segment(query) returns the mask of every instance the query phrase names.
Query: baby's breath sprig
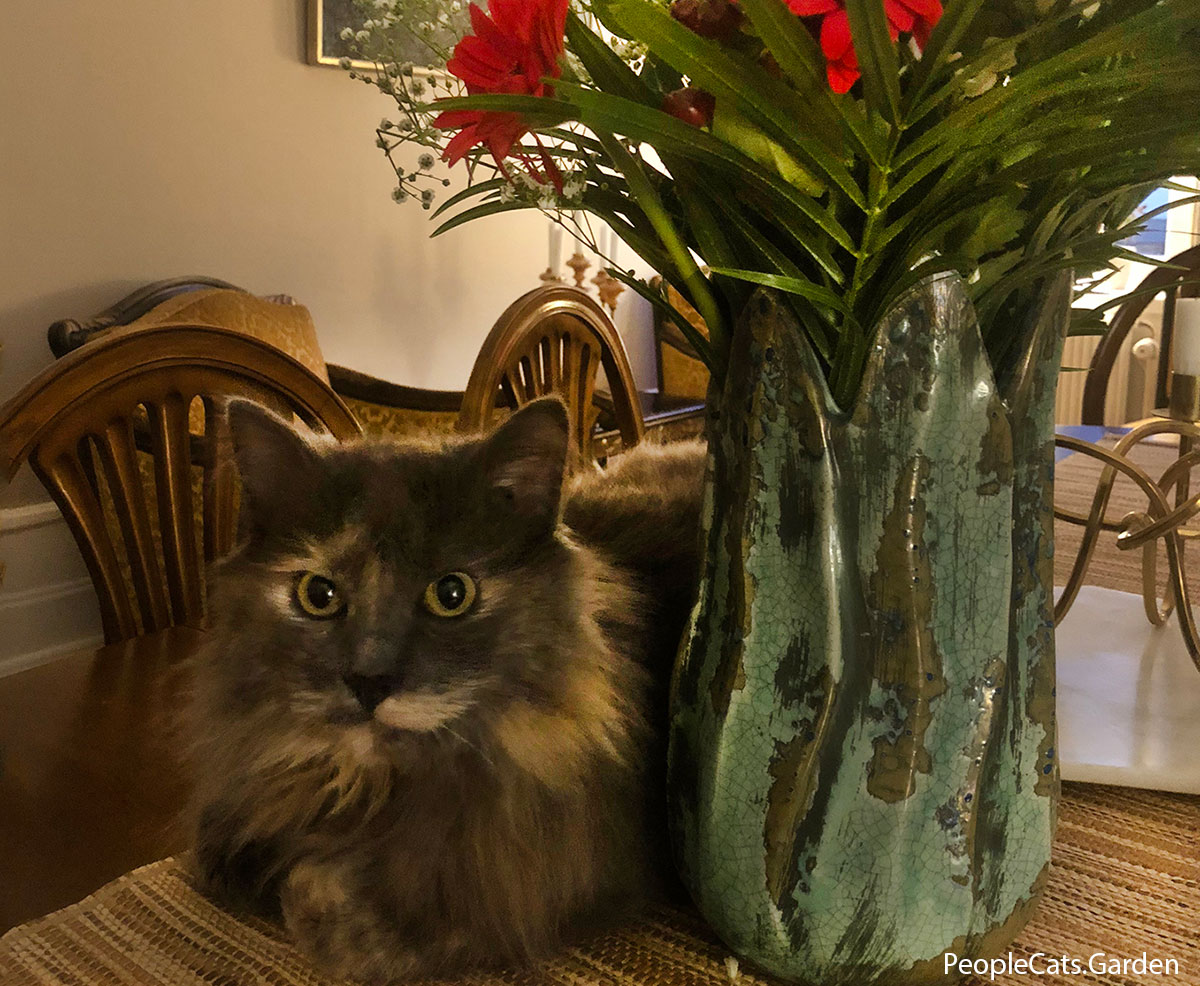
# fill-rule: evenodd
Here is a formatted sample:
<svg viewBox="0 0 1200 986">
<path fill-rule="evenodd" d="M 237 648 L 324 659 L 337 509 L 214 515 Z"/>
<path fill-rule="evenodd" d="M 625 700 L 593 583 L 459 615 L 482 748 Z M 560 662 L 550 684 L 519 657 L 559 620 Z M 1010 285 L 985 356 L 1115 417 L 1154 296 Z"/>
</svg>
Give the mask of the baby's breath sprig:
<svg viewBox="0 0 1200 986">
<path fill-rule="evenodd" d="M 467 26 L 467 0 L 355 0 L 355 6 L 364 19 L 359 27 L 345 27 L 340 35 L 358 62 L 372 63 L 372 69 L 355 68 L 350 57 L 340 60 L 350 77 L 376 87 L 393 101 L 399 113 L 398 120 L 384 119 L 376 130 L 376 146 L 382 150 L 398 180 L 391 196 L 398 204 L 417 199 L 426 210 L 431 208 L 436 198 L 436 189 L 450 185 L 450 180 L 434 173 L 444 140 L 444 133 L 433 126 L 430 104 L 436 96 L 460 93 L 457 82 L 443 72 L 454 42 Z M 414 163 L 411 154 L 403 151 L 419 150 Z"/>
</svg>

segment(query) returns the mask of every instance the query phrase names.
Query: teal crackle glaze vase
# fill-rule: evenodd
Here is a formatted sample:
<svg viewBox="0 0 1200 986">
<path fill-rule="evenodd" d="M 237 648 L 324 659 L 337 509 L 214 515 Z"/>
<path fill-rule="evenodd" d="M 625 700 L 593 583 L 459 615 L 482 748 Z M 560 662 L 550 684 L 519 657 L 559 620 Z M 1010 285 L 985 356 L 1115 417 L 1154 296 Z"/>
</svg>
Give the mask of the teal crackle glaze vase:
<svg viewBox="0 0 1200 986">
<path fill-rule="evenodd" d="M 965 958 L 999 955 L 1029 919 L 1047 876 L 1059 788 L 1055 745 L 1052 568 L 1053 408 L 1070 295 L 1070 278 L 1057 280 L 1017 333 L 1019 357 L 998 382 L 983 346 L 972 307 L 956 274 L 921 281 L 880 324 L 858 400 L 847 412 L 834 406 L 813 353 L 786 309 L 768 292 L 755 295 L 738 325 L 733 361 L 711 418 L 703 583 L 672 687 L 669 805 L 676 860 L 697 906 L 732 951 L 772 974 L 814 986 L 945 982 L 945 953 Z"/>
</svg>

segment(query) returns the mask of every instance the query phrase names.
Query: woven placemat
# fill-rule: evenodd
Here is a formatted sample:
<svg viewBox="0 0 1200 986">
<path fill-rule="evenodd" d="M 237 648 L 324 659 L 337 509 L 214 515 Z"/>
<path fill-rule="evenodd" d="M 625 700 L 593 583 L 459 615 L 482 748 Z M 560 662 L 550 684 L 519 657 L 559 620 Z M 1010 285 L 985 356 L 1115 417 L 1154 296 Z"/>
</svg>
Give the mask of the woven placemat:
<svg viewBox="0 0 1200 986">
<path fill-rule="evenodd" d="M 1021 935 L 1014 956 L 1075 957 L 1085 970 L 1068 976 L 1003 975 L 971 978 L 969 984 L 1097 984 L 1128 986 L 1156 983 L 1197 986 L 1200 977 L 1200 797 L 1076 784 L 1065 786 L 1051 878 L 1036 919 Z M 5 986 L 241 986 L 329 986 L 272 925 L 233 918 L 197 892 L 183 860 L 166 859 L 118 879 L 80 903 L 8 932 L 0 940 L 0 982 Z M 677 910 L 662 910 L 571 951 L 539 970 L 468 976 L 459 983 L 480 986 L 728 986 L 727 951 L 695 915 Z M 1093 974 L 1085 967 L 1097 951 L 1121 958 L 1142 956 L 1178 961 L 1178 976 Z M 743 968 L 737 986 L 760 986 L 774 981 Z"/>
</svg>

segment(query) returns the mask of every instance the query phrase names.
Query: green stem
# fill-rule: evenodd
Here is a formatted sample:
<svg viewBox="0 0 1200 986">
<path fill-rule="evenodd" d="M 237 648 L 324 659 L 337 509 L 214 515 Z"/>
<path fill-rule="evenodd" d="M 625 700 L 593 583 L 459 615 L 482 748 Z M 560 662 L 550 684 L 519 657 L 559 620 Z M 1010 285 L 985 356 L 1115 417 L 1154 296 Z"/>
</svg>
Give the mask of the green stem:
<svg viewBox="0 0 1200 986">
<path fill-rule="evenodd" d="M 631 153 L 612 134 L 599 134 L 599 138 L 605 150 L 625 179 L 631 195 L 639 204 L 677 269 L 691 296 L 691 300 L 707 326 L 716 370 L 723 372 L 724 364 L 728 354 L 729 338 L 722 316 L 707 279 L 700 270 L 641 166 Z"/>
<path fill-rule="evenodd" d="M 842 320 L 845 328 L 834 356 L 830 382 L 832 395 L 840 408 L 848 410 L 857 393 L 871 341 L 869 337 L 875 318 L 883 313 L 873 312 L 871 305 L 862 305 L 860 295 L 867 286 L 866 263 L 872 256 L 873 243 L 881 225 L 886 228 L 887 211 L 880 204 L 888 193 L 893 160 L 896 155 L 904 125 L 902 120 L 893 130 L 883 160 L 878 166 L 870 165 L 866 217 L 848 288 L 845 295 L 846 306 L 850 313 Z"/>
</svg>

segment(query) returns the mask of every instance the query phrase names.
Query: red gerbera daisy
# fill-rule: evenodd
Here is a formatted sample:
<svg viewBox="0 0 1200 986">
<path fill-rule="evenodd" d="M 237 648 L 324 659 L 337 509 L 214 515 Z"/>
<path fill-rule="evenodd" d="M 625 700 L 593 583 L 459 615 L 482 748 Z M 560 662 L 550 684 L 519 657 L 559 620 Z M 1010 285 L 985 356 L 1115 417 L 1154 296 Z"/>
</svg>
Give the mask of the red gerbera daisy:
<svg viewBox="0 0 1200 986">
<path fill-rule="evenodd" d="M 558 61 L 563 52 L 567 0 L 490 0 L 490 16 L 474 3 L 469 9 L 473 33 L 460 39 L 446 68 L 465 83 L 469 94 L 516 94 L 553 97 L 553 87 L 541 81 L 546 77 L 557 78 L 562 74 Z M 454 110 L 441 113 L 433 123 L 439 128 L 460 130 L 448 143 L 442 157 L 453 165 L 473 147 L 480 144 L 487 146 L 501 169 L 514 144 L 531 129 L 521 114 L 474 110 Z M 543 154 L 543 164 L 556 186 L 561 181 L 552 160 Z"/>
<path fill-rule="evenodd" d="M 912 33 L 919 47 L 924 48 L 927 42 L 933 27 L 942 16 L 943 10 L 940 0 L 884 0 L 885 9 L 894 38 L 897 33 Z"/>
<path fill-rule="evenodd" d="M 820 44 L 827 63 L 827 77 L 831 88 L 838 93 L 846 93 L 860 76 L 858 61 L 852 40 L 848 16 L 844 8 L 840 8 L 824 16 L 820 31 Z"/>
</svg>

